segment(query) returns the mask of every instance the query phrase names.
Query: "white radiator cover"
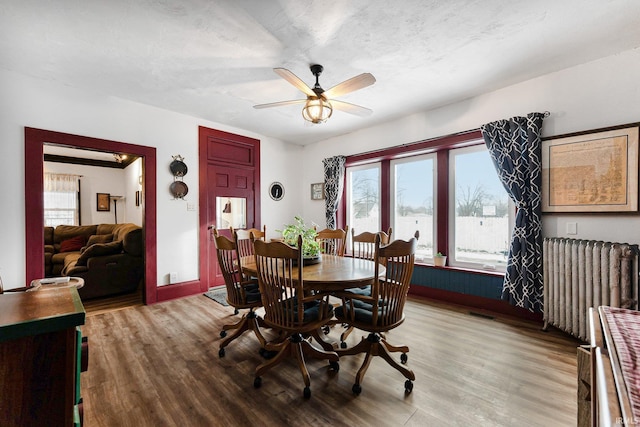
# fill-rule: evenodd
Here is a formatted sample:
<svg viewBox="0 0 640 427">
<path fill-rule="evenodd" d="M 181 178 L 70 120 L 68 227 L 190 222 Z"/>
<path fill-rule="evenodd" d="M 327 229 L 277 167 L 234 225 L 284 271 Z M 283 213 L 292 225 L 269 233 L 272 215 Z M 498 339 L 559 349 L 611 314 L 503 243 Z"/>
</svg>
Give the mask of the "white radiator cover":
<svg viewBox="0 0 640 427">
<path fill-rule="evenodd" d="M 545 330 L 550 324 L 584 341 L 588 340 L 588 311 L 590 307 L 609 306 L 638 310 L 638 246 L 624 243 L 618 243 L 550 237 L 543 240 L 543 267 L 544 283 L 543 296 L 544 308 L 543 317 Z"/>
</svg>

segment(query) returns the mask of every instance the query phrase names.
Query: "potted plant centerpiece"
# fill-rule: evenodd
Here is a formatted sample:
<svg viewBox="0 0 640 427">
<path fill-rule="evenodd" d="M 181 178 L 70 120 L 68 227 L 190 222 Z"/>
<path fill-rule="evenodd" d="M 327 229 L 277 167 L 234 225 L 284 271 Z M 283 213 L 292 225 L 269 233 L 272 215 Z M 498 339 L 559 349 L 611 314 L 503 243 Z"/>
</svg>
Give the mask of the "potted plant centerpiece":
<svg viewBox="0 0 640 427">
<path fill-rule="evenodd" d="M 300 234 L 302 237 L 302 243 L 303 261 L 305 265 L 309 264 L 313 264 L 321 261 L 321 252 L 319 243 L 316 240 L 317 233 L 315 229 L 306 225 L 304 219 L 298 216 L 294 217 L 295 222 L 292 224 L 287 224 L 281 232 L 285 243 L 291 246 L 297 247 L 298 237 Z"/>
</svg>

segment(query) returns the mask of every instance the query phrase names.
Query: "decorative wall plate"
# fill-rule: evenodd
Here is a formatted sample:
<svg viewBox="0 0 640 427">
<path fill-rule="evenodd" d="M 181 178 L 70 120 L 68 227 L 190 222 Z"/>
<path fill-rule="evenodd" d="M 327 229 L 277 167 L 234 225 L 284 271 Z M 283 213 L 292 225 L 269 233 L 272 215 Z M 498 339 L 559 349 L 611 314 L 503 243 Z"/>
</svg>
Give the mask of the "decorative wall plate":
<svg viewBox="0 0 640 427">
<path fill-rule="evenodd" d="M 181 158 L 176 160 L 174 156 L 174 160 L 171 162 L 170 166 L 170 170 L 175 177 L 181 177 L 187 174 L 188 170 L 187 165 L 183 162 Z M 181 156 L 177 156 L 175 157 L 179 157 Z"/>
<path fill-rule="evenodd" d="M 188 186 L 182 181 L 174 181 L 170 186 L 170 191 L 172 195 L 176 198 L 181 199 L 185 197 L 188 192 Z"/>
</svg>

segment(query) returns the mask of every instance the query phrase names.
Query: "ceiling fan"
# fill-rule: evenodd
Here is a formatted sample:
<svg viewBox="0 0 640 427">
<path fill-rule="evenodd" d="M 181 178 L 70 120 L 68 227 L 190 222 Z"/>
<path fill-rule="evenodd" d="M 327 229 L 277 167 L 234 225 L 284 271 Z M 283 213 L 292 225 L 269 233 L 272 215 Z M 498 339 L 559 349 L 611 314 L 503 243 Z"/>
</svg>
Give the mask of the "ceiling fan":
<svg viewBox="0 0 640 427">
<path fill-rule="evenodd" d="M 305 104 L 302 111 L 303 118 L 312 123 L 316 124 L 325 122 L 332 114 L 334 108 L 352 114 L 360 116 L 367 116 L 371 114 L 372 110 L 361 106 L 334 99 L 335 98 L 371 85 L 376 81 L 373 75 L 369 73 L 364 73 L 342 82 L 325 91 L 319 84 L 319 76 L 324 69 L 322 65 L 314 64 L 309 67 L 316 80 L 313 89 L 290 71 L 284 68 L 274 68 L 274 72 L 286 80 L 305 94 L 308 98 L 304 99 L 285 101 L 255 105 L 254 108 L 258 109 L 283 106 L 297 104 Z"/>
</svg>

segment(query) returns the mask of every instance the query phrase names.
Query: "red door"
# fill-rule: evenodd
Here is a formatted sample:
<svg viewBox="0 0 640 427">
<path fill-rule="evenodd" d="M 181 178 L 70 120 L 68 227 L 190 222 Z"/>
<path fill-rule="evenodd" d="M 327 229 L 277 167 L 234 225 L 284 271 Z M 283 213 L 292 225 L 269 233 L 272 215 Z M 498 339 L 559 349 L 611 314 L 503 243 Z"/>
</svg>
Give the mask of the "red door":
<svg viewBox="0 0 640 427">
<path fill-rule="evenodd" d="M 249 169 L 237 168 L 213 164 L 209 164 L 207 168 L 207 188 L 208 198 L 207 214 L 208 227 L 217 227 L 222 235 L 230 237 L 229 227 L 240 228 L 250 228 L 260 226 L 256 222 L 255 208 L 254 171 Z M 212 259 L 209 270 L 209 286 L 217 286 L 225 283 L 217 263 L 217 259 Z M 208 251 L 212 258 L 216 257 L 215 245 L 210 234 Z"/>
<path fill-rule="evenodd" d="M 199 126 L 199 176 L 200 192 L 199 196 L 200 238 L 200 289 L 204 291 L 211 287 L 223 285 L 224 281 L 218 266 L 215 245 L 211 237 L 210 226 L 214 226 L 221 230 L 221 234 L 228 234 L 229 224 L 239 229 L 238 221 L 247 227 L 261 227 L 260 210 L 260 141 L 253 138 Z"/>
</svg>

